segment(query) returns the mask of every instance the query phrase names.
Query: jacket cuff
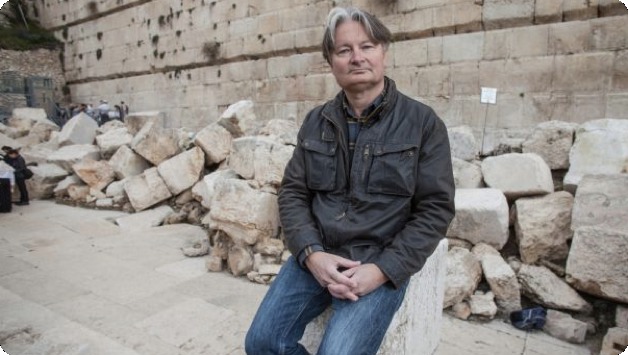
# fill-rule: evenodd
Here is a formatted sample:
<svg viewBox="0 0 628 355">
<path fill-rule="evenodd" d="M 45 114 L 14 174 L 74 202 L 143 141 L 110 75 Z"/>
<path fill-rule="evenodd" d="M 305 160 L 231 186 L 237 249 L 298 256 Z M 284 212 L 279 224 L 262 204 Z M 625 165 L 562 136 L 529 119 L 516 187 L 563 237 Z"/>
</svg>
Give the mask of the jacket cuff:
<svg viewBox="0 0 628 355">
<path fill-rule="evenodd" d="M 309 255 L 310 255 L 315 252 L 321 251 L 325 251 L 322 245 L 318 244 L 311 244 L 302 249 L 298 254 L 297 259 L 298 263 L 301 267 L 306 268 L 305 261 Z"/>
<path fill-rule="evenodd" d="M 409 275 L 405 272 L 403 272 L 404 268 L 403 266 L 399 264 L 394 254 L 385 250 L 376 259 L 372 261 L 382 272 L 386 276 L 396 289 L 403 285 L 406 280 L 408 280 L 411 275 Z"/>
</svg>

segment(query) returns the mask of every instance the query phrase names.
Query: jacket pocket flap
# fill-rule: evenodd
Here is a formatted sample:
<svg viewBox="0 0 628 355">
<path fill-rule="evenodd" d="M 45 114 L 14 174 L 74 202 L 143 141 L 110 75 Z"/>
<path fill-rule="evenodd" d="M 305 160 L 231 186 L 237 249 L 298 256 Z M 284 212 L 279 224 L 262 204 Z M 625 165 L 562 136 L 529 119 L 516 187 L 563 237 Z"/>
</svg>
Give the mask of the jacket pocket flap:
<svg viewBox="0 0 628 355">
<path fill-rule="evenodd" d="M 335 155 L 336 151 L 336 142 L 329 142 L 317 140 L 308 139 L 304 139 L 302 145 L 305 150 L 316 152 L 324 155 L 331 156 Z"/>
<path fill-rule="evenodd" d="M 400 143 L 398 144 L 393 144 L 377 145 L 374 150 L 373 154 L 376 156 L 380 156 L 386 154 L 403 152 L 411 149 L 418 148 L 418 144 L 404 143 Z"/>
</svg>

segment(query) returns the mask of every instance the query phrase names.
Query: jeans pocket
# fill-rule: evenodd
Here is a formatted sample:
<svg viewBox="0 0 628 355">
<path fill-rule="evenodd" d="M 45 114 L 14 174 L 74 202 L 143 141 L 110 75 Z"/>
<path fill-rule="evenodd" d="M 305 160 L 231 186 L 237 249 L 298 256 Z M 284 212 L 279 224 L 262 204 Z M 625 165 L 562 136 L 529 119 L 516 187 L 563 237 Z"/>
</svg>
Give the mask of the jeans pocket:
<svg viewBox="0 0 628 355">
<path fill-rule="evenodd" d="M 419 148 L 414 144 L 387 144 L 374 147 L 372 162 L 370 166 L 367 188 L 368 193 L 384 194 L 404 196 L 412 196 L 415 190 Z"/>
<path fill-rule="evenodd" d="M 308 189 L 322 191 L 330 191 L 334 190 L 336 186 L 337 164 L 337 144 L 333 141 L 322 141 L 305 139 L 302 145 L 304 151 L 307 182 Z"/>
</svg>

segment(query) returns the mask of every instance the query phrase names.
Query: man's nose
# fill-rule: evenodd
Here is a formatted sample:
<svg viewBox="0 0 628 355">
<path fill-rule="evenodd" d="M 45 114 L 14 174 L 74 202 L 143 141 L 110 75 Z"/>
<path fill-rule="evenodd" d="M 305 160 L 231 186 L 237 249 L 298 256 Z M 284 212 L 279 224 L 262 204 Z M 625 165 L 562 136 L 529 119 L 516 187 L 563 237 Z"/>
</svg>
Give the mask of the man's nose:
<svg viewBox="0 0 628 355">
<path fill-rule="evenodd" d="M 354 50 L 353 49 L 351 58 L 352 62 L 359 62 L 363 60 L 364 58 L 363 54 L 361 49 L 358 48 Z"/>
</svg>

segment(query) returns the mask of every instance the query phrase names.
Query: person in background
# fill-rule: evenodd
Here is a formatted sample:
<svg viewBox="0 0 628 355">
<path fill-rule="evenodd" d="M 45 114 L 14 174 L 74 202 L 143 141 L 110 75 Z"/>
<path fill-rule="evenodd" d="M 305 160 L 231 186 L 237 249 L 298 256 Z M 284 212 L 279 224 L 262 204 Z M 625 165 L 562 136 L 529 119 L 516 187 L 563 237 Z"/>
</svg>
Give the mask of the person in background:
<svg viewBox="0 0 628 355">
<path fill-rule="evenodd" d="M 29 198 L 28 191 L 26 185 L 26 176 L 25 176 L 27 167 L 24 158 L 20 155 L 18 150 L 14 149 L 7 150 L 7 155 L 5 158 L 5 162 L 15 169 L 14 174 L 15 179 L 15 183 L 18 187 L 20 194 L 20 201 L 16 202 L 16 205 L 29 205 Z"/>
<path fill-rule="evenodd" d="M 110 107 L 107 101 L 108 100 L 100 100 L 100 104 L 98 107 L 99 120 L 98 120 L 100 125 L 105 124 L 109 119 L 109 115 Z"/>
</svg>

